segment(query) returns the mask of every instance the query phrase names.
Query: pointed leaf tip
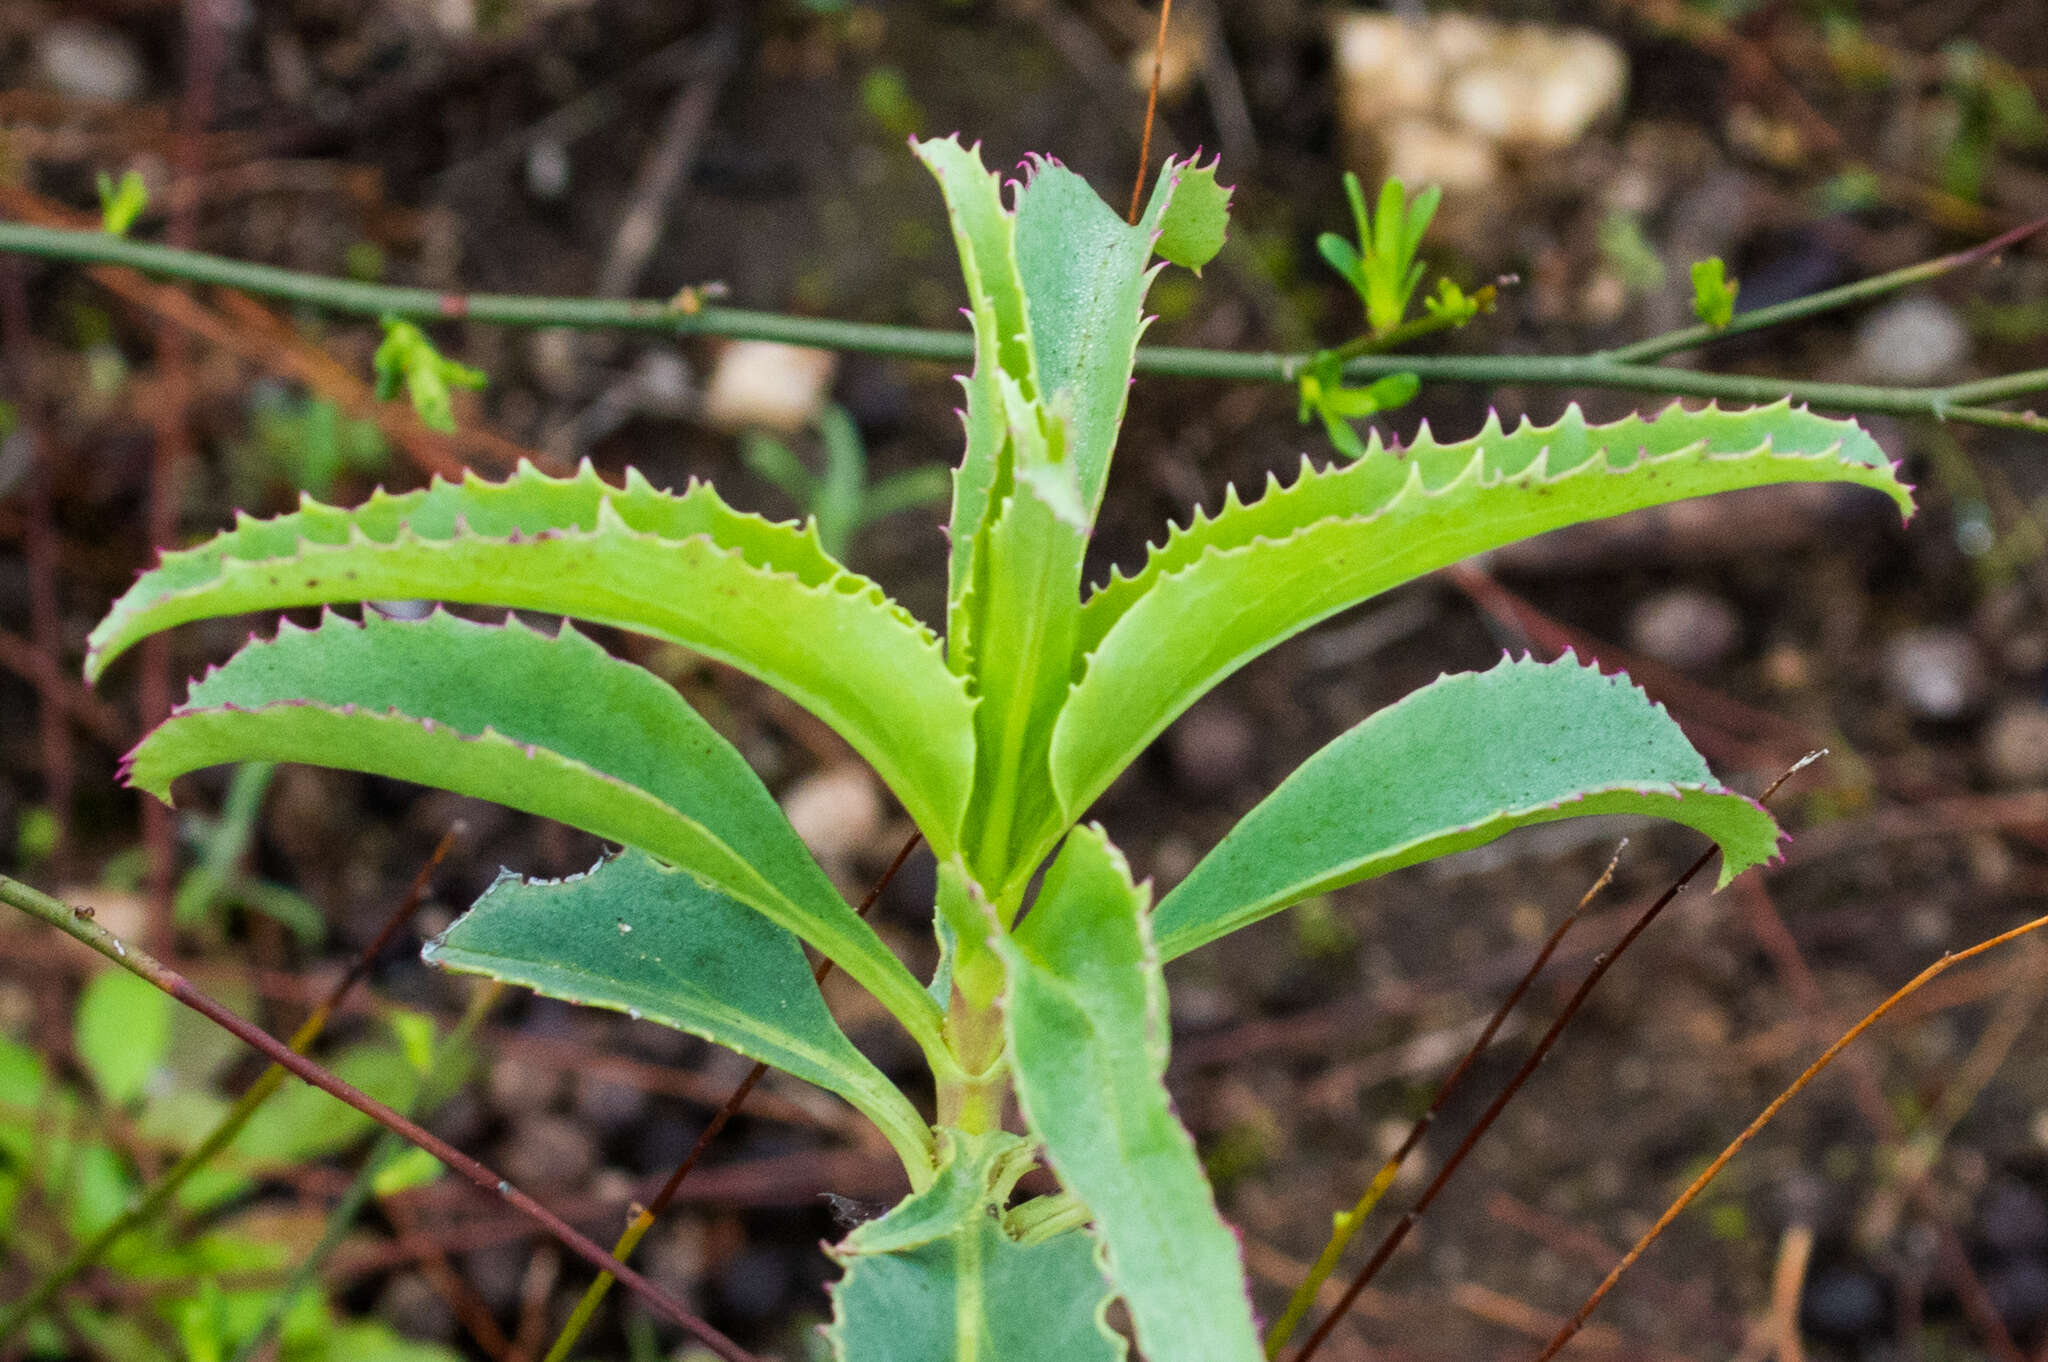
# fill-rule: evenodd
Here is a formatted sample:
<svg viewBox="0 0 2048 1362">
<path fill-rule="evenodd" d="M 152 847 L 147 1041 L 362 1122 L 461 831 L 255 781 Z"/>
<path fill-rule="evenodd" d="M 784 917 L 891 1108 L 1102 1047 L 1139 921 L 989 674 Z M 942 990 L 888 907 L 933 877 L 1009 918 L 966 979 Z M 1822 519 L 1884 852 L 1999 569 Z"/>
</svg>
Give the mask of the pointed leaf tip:
<svg viewBox="0 0 2048 1362">
<path fill-rule="evenodd" d="M 1162 957 L 1171 958 L 1316 894 L 1491 841 L 1518 827 L 1591 814 L 1640 813 L 1688 825 L 1712 838 L 1723 850 L 1721 884 L 1776 855 L 1783 834 L 1759 804 L 1720 785 L 1665 710 L 1623 673 L 1607 674 L 1568 655 L 1552 662 L 1507 658 L 1487 672 L 1448 675 L 1368 718 L 1315 754 L 1245 818 L 1160 905 L 1153 918 Z"/>
</svg>

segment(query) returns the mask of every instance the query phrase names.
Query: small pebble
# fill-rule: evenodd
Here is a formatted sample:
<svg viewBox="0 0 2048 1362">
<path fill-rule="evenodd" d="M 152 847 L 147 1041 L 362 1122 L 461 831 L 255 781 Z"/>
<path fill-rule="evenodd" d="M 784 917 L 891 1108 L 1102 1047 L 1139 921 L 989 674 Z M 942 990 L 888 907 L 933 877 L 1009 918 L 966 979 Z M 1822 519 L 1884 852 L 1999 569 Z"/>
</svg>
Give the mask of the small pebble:
<svg viewBox="0 0 2048 1362">
<path fill-rule="evenodd" d="M 717 429 L 734 432 L 757 427 L 792 434 L 813 423 L 824 407 L 837 367 L 837 358 L 832 352 L 763 341 L 734 341 L 721 348 L 701 405 L 704 420 Z"/>
<path fill-rule="evenodd" d="M 582 1071 L 575 1076 L 574 1109 L 577 1116 L 607 1136 L 621 1132 L 643 1118 L 648 1106 L 648 1096 L 644 1089 L 600 1073 Z"/>
<path fill-rule="evenodd" d="M 1870 380 L 1882 383 L 1922 385 L 1953 377 L 1968 359 L 1969 339 L 1965 324 L 1953 309 L 1939 299 L 1923 295 L 1912 295 L 1890 302 L 1869 314 L 1858 327 L 1854 349 L 1856 364 Z"/>
<path fill-rule="evenodd" d="M 543 1111 L 552 1106 L 561 1090 L 561 1073 L 554 1068 L 529 1064 L 512 1055 L 499 1057 L 492 1065 L 489 1084 L 492 1104 L 507 1115 L 519 1115 Z"/>
<path fill-rule="evenodd" d="M 1196 795 L 1222 795 L 1232 790 L 1253 773 L 1258 743 L 1254 726 L 1239 710 L 1221 703 L 1208 703 L 1192 709 L 1167 731 L 1166 744 L 1178 786 Z"/>
<path fill-rule="evenodd" d="M 47 25 L 37 39 L 35 54 L 36 69 L 47 86 L 68 97 L 120 103 L 133 100 L 142 93 L 145 75 L 141 60 L 126 39 L 113 29 L 85 22 L 58 22 Z"/>
<path fill-rule="evenodd" d="M 1741 622 L 1734 608 L 1722 598 L 1702 591 L 1682 587 L 1659 593 L 1640 602 L 1631 614 L 1629 629 L 1633 646 L 1649 656 L 1683 670 L 1705 670 L 1726 658 L 1740 640 Z"/>
<path fill-rule="evenodd" d="M 502 1314 L 520 1303 L 522 1286 L 531 1249 L 525 1242 L 491 1246 L 466 1255 L 460 1266 L 461 1275 L 493 1311 Z"/>
<path fill-rule="evenodd" d="M 576 333 L 565 328 L 542 328 L 532 333 L 525 342 L 526 360 L 529 375 L 542 391 L 552 397 L 565 398 L 577 392 L 584 378 L 578 362 Z"/>
<path fill-rule="evenodd" d="M 1802 1316 L 1806 1327 L 1817 1333 L 1836 1338 L 1849 1338 L 1872 1331 L 1885 1322 L 1887 1312 L 1883 1285 L 1868 1272 L 1841 1266 L 1834 1266 L 1819 1270 L 1809 1278 L 1802 1304 Z"/>
<path fill-rule="evenodd" d="M 786 1253 L 770 1247 L 749 1245 L 724 1263 L 716 1275 L 717 1290 L 724 1305 L 736 1315 L 751 1320 L 766 1319 L 781 1313 L 794 1284 L 792 1266 Z"/>
<path fill-rule="evenodd" d="M 690 366 L 680 353 L 670 349 L 660 348 L 643 351 L 633 362 L 632 381 L 635 399 L 642 410 L 657 416 L 678 417 L 685 415 L 694 396 L 694 380 Z"/>
<path fill-rule="evenodd" d="M 517 1118 L 499 1144 L 498 1167 L 510 1183 L 523 1189 L 575 1187 L 583 1182 L 598 1164 L 598 1149 L 592 1136 L 576 1121 L 550 1114 L 528 1114 Z"/>
<path fill-rule="evenodd" d="M 1997 1265 L 1984 1275 L 1984 1286 L 1996 1312 L 2014 1333 L 2030 1332 L 2048 1316 L 2048 1266 L 2039 1257 L 2030 1256 Z"/>
<path fill-rule="evenodd" d="M 376 1317 L 400 1333 L 415 1338 L 434 1340 L 448 1340 L 454 1337 L 458 1323 L 452 1309 L 418 1272 L 408 1272 L 393 1277 L 378 1295 L 375 1311 Z"/>
<path fill-rule="evenodd" d="M 2003 1253 L 2022 1254 L 2048 1249 L 2048 1205 L 2036 1190 L 2015 1178 L 2002 1177 L 1991 1185 L 1978 1214 L 1979 1232 L 1987 1245 Z"/>
<path fill-rule="evenodd" d="M 530 145 L 525 158 L 524 173 L 526 188 L 535 198 L 550 202 L 562 198 L 571 186 L 571 160 L 566 146 L 558 140 L 543 138 Z"/>
<path fill-rule="evenodd" d="M 1949 722 L 1965 717 L 1983 705 L 1989 687 L 1984 663 L 1971 639 L 1959 630 L 1928 626 L 1903 632 L 1886 641 L 1881 657 L 1886 689 L 1918 718 Z"/>
<path fill-rule="evenodd" d="M 845 863 L 876 840 L 883 818 L 882 796 L 874 777 L 862 766 L 846 765 L 815 772 L 800 779 L 783 798 L 782 807 L 792 826 L 817 858 L 828 866 Z"/>
<path fill-rule="evenodd" d="M 1999 710 L 1987 725 L 1982 741 L 1983 764 L 1996 782 L 2004 786 L 2030 787 L 2048 783 L 2048 707 L 2029 702 L 2005 707 Z"/>
</svg>

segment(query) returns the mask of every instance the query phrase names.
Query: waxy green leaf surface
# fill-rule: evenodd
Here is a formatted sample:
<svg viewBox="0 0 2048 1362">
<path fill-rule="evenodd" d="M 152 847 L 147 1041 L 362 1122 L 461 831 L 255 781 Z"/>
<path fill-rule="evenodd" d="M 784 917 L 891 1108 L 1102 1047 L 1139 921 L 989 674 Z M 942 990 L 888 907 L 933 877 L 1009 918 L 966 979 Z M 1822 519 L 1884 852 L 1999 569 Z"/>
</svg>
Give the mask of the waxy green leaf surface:
<svg viewBox="0 0 2048 1362">
<path fill-rule="evenodd" d="M 1078 623 L 1084 669 L 1058 721 L 1053 740 L 1052 776 L 1068 817 L 1077 817 L 1174 717 L 1235 669 L 1295 633 L 1375 594 L 1479 552 L 1566 525 L 1715 492 L 1786 482 L 1839 480 L 1883 491 L 1909 513 L 1912 499 L 1890 463 L 1859 426 L 1780 405 L 1737 412 L 1668 410 L 1658 415 L 1589 427 L 1575 408 L 1555 425 L 1504 432 L 1495 420 L 1471 440 L 1441 444 L 1425 433 L 1404 450 L 1373 443 L 1365 457 L 1347 466 L 1305 470 L 1291 486 L 1270 485 L 1262 499 L 1245 506 L 1231 494 L 1221 512 L 1173 533 L 1135 577 L 1115 579 L 1085 602 Z"/>
<path fill-rule="evenodd" d="M 503 484 L 471 478 L 401 495 L 378 494 L 353 511 L 304 502 L 296 513 L 265 521 L 248 520 L 196 549 L 169 552 L 124 595 L 90 638 L 88 677 L 142 636 L 194 619 L 299 605 L 379 599 L 430 599 L 531 609 L 612 625 L 680 643 L 749 672 L 793 697 L 839 731 L 876 768 L 937 847 L 951 846 L 972 776 L 971 701 L 945 665 L 936 639 L 868 580 L 832 562 L 809 532 L 730 510 L 706 484 L 676 495 L 656 490 L 634 473 L 622 489 L 605 483 L 587 466 L 573 478 L 555 480 L 526 467 Z"/>
<path fill-rule="evenodd" d="M 1670 717 L 1622 675 L 1605 676 L 1569 657 L 1556 662 L 1506 661 L 1486 672 L 1445 676 L 1368 718 L 1312 756 L 1238 824 L 1157 907 L 1151 924 L 1162 960 L 1177 956 L 1312 895 L 1478 845 L 1530 824 L 1597 814 L 1647 814 L 1695 827 L 1722 847 L 1721 883 L 1776 854 L 1779 835 L 1773 820 L 1756 802 L 1721 787 Z"/>
<path fill-rule="evenodd" d="M 1036 389 L 1036 371 L 1022 282 L 1017 273 L 1014 218 L 1002 200 L 1002 178 L 981 165 L 978 145 L 970 150 L 955 137 L 912 143 L 912 149 L 939 181 L 969 297 L 969 314 L 975 338 L 975 367 L 962 381 L 966 396 L 966 450 L 955 474 L 949 538 L 947 662 L 957 673 L 969 674 L 973 665 L 976 612 L 970 604 L 984 527 L 994 515 L 994 498 L 1003 479 L 1008 423 L 1003 387 L 1005 378 L 1028 401 Z"/>
<path fill-rule="evenodd" d="M 936 1008 L 907 970 L 833 889 L 744 761 L 666 684 L 566 627 L 554 638 L 519 625 L 481 626 L 441 614 L 413 623 L 376 619 L 360 625 L 331 615 L 312 631 L 286 626 L 274 641 L 252 643 L 193 685 L 188 701 L 130 755 L 130 783 L 162 796 L 183 772 L 227 761 L 296 761 L 372 772 L 488 799 L 565 822 L 691 870 L 833 958 L 929 1044 L 936 1044 Z"/>
<path fill-rule="evenodd" d="M 798 941 L 757 912 L 694 877 L 629 849 L 579 876 L 544 882 L 505 873 L 466 914 L 424 948 L 424 959 L 455 971 L 501 979 L 562 1000 L 604 1007 L 695 1034 L 841 1095 L 887 1134 L 916 1180 L 930 1173 L 930 1134 L 914 1107 L 845 1037 L 827 1008 Z"/>
<path fill-rule="evenodd" d="M 1042 892 L 1013 937 L 996 942 L 1009 960 L 1012 983 L 1007 1016 L 1016 1089 L 1028 1122 L 1064 1186 L 1089 1207 L 1107 1252 L 1112 1278 L 1130 1310 L 1141 1352 L 1160 1361 L 1253 1362 L 1261 1357 L 1235 1236 L 1220 1218 L 1189 1133 L 1176 1120 L 1164 1082 L 1169 1033 L 1165 987 L 1147 925 L 1147 895 L 1132 884 L 1122 858 L 1095 827 L 1076 829 L 1047 875 Z"/>
<path fill-rule="evenodd" d="M 1031 1163 L 1029 1143 L 1004 1132 L 975 1135 L 942 1131 L 946 1160 L 932 1186 L 857 1229 L 830 1251 L 846 1272 L 832 1290 L 834 1316 L 826 1334 L 838 1362 L 1120 1362 L 1127 1348 L 1103 1321 L 1110 1290 L 1096 1261 L 1096 1241 L 1080 1229 L 1027 1245 L 1009 1238 L 999 1217 L 1013 1185 Z"/>
<path fill-rule="evenodd" d="M 1038 376 L 1037 397 L 1070 424 L 1069 452 L 1091 521 L 1101 498 L 1126 403 L 1136 348 L 1145 326 L 1142 308 L 1154 254 L 1171 250 L 1180 262 L 1199 267 L 1220 247 L 1228 192 L 1216 184 L 1213 165 L 1202 171 L 1186 161 L 1168 161 L 1137 224 L 1128 224 L 1080 177 L 1051 159 L 1033 158 L 1017 200 L 1014 223 L 1017 267 L 1025 292 Z"/>
</svg>

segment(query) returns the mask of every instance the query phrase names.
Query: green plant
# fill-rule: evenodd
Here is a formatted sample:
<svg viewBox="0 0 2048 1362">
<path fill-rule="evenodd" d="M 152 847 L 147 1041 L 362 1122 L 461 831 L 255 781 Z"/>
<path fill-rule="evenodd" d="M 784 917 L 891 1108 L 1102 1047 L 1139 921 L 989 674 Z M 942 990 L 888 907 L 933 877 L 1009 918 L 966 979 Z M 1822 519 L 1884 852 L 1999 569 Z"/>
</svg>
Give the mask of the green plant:
<svg viewBox="0 0 2048 1362">
<path fill-rule="evenodd" d="M 204 617 L 397 597 L 515 608 L 638 631 L 723 660 L 792 696 L 843 735 L 894 791 L 938 858 L 938 973 L 919 981 L 836 892 L 743 759 L 669 687 L 564 626 L 336 615 L 253 642 L 206 676 L 128 759 L 128 780 L 165 798 L 180 773 L 227 761 L 295 761 L 349 767 L 481 796 L 582 827 L 625 848 L 583 876 L 553 883 L 504 878 L 427 950 L 435 963 L 690 1030 L 840 1094 L 877 1125 L 903 1161 L 911 1196 L 842 1243 L 831 1342 L 842 1358 L 1117 1358 L 1124 1346 L 1102 1321 L 1111 1295 L 1126 1303 L 1142 1351 L 1159 1362 L 1260 1356 L 1237 1250 L 1167 1096 L 1165 961 L 1325 891 L 1557 818 L 1636 811 L 1695 827 L 1721 846 L 1725 880 L 1774 854 L 1779 831 L 1759 805 L 1720 786 L 1669 718 L 1630 683 L 1567 658 L 1442 678 L 1336 738 L 1255 808 L 1155 909 L 1102 828 L 1080 821 L 1116 775 L 1200 695 L 1253 657 L 1336 612 L 1460 558 L 1558 526 L 1722 490 L 1793 481 L 1855 482 L 1912 505 L 1890 462 L 1858 426 L 1789 406 L 1664 412 L 1591 426 L 1574 410 L 1550 427 L 1489 422 L 1469 440 L 1365 441 L 1353 461 L 1300 474 L 1172 529 L 1139 570 L 1084 593 L 1082 557 L 1107 482 L 1155 259 L 1198 269 L 1223 245 L 1228 196 L 1211 166 L 1171 161 L 1134 225 L 1056 162 L 1036 160 L 1010 203 L 976 154 L 951 139 L 915 144 L 944 194 L 967 284 L 974 332 L 963 460 L 955 475 L 944 640 L 797 528 L 734 511 L 705 483 L 669 494 L 629 471 L 623 484 L 521 471 L 254 521 L 164 558 L 118 601 L 90 639 L 89 676 L 148 634 Z M 845 1040 L 812 980 L 801 941 L 869 991 L 918 1044 L 937 1084 L 933 1121 Z M 1043 1159 L 1064 1190 L 1011 1205 L 1018 1176 Z M 1013 1092 L 1025 1129 L 1003 1126 Z"/>
<path fill-rule="evenodd" d="M 82 992 L 72 1022 L 73 1046 L 88 1085 L 65 1083 L 35 1052 L 0 1038 L 0 1231 L 18 1256 L 46 1270 L 129 1215 L 146 1185 L 133 1157 L 136 1147 L 184 1152 L 229 1109 L 212 1084 L 233 1057 L 209 1029 L 187 1026 L 168 996 L 130 973 L 108 968 L 93 977 Z M 251 1277 L 274 1272 L 291 1262 L 296 1246 L 273 1220 L 238 1215 L 239 1204 L 259 1179 L 359 1141 L 370 1122 L 322 1093 L 294 1087 L 242 1125 L 217 1162 L 194 1171 L 158 1214 L 134 1218 L 126 1233 L 103 1244 L 94 1261 L 142 1306 L 67 1300 L 48 1316 L 16 1317 L 19 1302 L 7 1302 L 7 1327 L 26 1322 L 23 1344 L 31 1357 L 69 1357 L 80 1340 L 95 1353 L 143 1362 L 222 1358 L 271 1305 L 272 1291 Z M 453 1362 L 446 1348 L 405 1340 L 380 1323 L 344 1320 L 323 1289 L 295 1296 L 280 1326 L 281 1357 L 295 1362 L 374 1358 L 389 1362 Z M 422 1057 L 400 1037 L 348 1046 L 336 1063 L 358 1082 L 402 1102 L 417 1084 Z M 108 1110 L 121 1113 L 129 1132 L 118 1141 L 94 1133 Z M 416 1031 L 426 1019 L 399 1013 L 392 1029 Z"/>
<path fill-rule="evenodd" d="M 833 404 L 820 413 L 817 423 L 824 463 L 823 472 L 814 472 L 784 442 L 765 432 L 747 432 L 742 441 L 742 458 L 747 467 L 782 490 L 815 525 L 820 545 L 831 557 L 846 560 L 855 537 L 872 523 L 895 513 L 943 503 L 950 480 L 947 470 L 934 463 L 904 470 L 874 482 L 869 482 L 866 449 L 850 413 Z"/>
<path fill-rule="evenodd" d="M 1740 286 L 1739 281 L 1727 275 L 1724 262 L 1718 257 L 1710 257 L 1693 264 L 1690 269 L 1690 278 L 1694 288 L 1693 311 L 1701 323 L 1715 330 L 1725 329 L 1732 322 Z"/>
<path fill-rule="evenodd" d="M 374 354 L 375 392 L 379 401 L 393 400 L 402 385 L 419 419 L 430 428 L 451 433 L 455 428 L 451 395 L 451 388 L 478 390 L 486 386 L 487 376 L 478 370 L 443 357 L 417 324 L 394 317 L 383 317 L 384 339 Z"/>
</svg>

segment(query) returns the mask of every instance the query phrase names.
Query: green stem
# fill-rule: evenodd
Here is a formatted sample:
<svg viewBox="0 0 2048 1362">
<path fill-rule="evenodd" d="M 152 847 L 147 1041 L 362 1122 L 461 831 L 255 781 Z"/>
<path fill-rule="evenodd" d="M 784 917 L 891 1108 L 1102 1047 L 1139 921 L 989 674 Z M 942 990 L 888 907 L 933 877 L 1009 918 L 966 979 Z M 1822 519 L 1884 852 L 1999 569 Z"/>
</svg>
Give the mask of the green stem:
<svg viewBox="0 0 2048 1362">
<path fill-rule="evenodd" d="M 1645 362 L 1727 338 L 1802 319 L 1891 294 L 1912 285 L 1926 282 L 1991 257 L 2048 227 L 2048 218 L 2039 218 L 1971 248 L 1774 305 L 1740 312 L 1723 328 L 1698 324 L 1600 353 L 1604 358 L 1623 363 Z"/>
<path fill-rule="evenodd" d="M 715 335 L 938 361 L 965 361 L 972 355 L 970 332 L 809 318 L 720 306 L 499 294 L 458 294 L 364 283 L 258 265 L 90 232 L 0 222 L 0 250 L 72 262 L 120 265 L 163 276 L 224 286 L 339 312 L 368 316 L 392 315 L 419 321 L 470 319 L 506 325 L 651 330 L 677 336 Z M 2048 389 L 2048 369 L 1948 387 L 1897 387 L 1709 373 L 1639 361 L 1695 344 L 1841 305 L 1902 286 L 1895 273 L 1770 309 L 1741 314 L 1730 327 L 1700 338 L 1695 327 L 1615 351 L 1577 356 L 1357 356 L 1343 366 L 1346 378 L 1367 381 L 1401 371 L 1429 381 L 1601 388 L 1744 402 L 1769 402 L 1785 398 L 1829 409 L 1936 418 L 2034 430 L 2048 429 L 2048 423 L 2026 414 L 1991 410 L 1982 405 Z M 1141 346 L 1136 369 L 1154 375 L 1246 382 L 1295 382 L 1316 355 Z M 1983 256 L 1991 244 L 1912 268 L 1914 282 Z"/>
</svg>

